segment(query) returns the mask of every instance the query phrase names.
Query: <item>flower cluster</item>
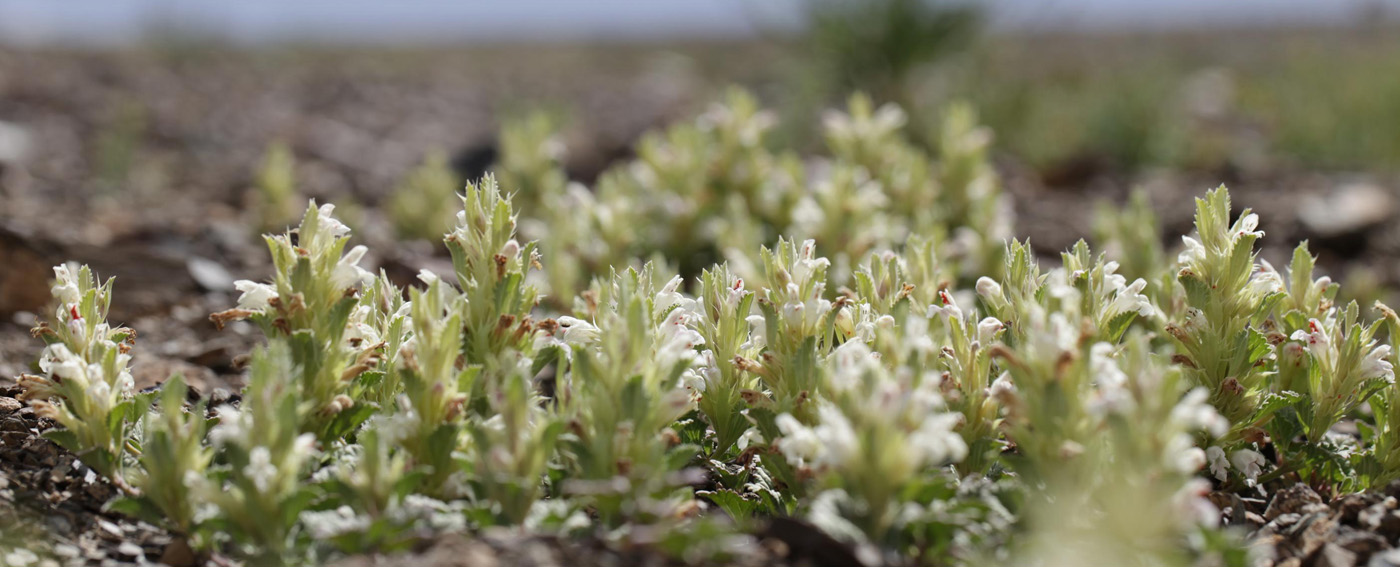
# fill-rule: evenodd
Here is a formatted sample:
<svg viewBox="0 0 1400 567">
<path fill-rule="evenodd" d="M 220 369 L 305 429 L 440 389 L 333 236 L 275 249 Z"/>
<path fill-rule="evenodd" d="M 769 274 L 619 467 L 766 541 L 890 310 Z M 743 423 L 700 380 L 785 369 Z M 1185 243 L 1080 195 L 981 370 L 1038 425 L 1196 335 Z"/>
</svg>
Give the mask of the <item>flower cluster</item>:
<svg viewBox="0 0 1400 567">
<path fill-rule="evenodd" d="M 50 433 L 50 438 L 79 455 L 83 462 L 98 472 L 121 483 L 123 469 L 129 459 L 128 444 L 134 422 L 144 410 L 144 401 L 134 398 L 134 383 L 129 368 L 135 335 L 130 329 L 110 326 L 107 321 L 112 289 L 112 279 L 100 284 L 87 266 L 61 265 L 54 268 L 56 279 L 51 291 L 57 304 L 52 318 L 34 329 L 33 334 L 48 343 L 37 362 L 42 375 L 22 375 L 17 382 L 23 390 L 20 398 L 28 401 L 38 416 L 54 420 L 64 429 Z"/>
</svg>

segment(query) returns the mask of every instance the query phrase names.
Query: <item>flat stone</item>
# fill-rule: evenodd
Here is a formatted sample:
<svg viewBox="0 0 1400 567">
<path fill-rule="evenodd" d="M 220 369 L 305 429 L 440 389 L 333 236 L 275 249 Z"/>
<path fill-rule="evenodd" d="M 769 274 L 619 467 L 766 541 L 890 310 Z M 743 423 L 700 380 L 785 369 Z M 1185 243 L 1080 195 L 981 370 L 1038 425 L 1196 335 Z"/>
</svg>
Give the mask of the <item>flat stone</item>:
<svg viewBox="0 0 1400 567">
<path fill-rule="evenodd" d="M 124 556 L 136 558 L 137 557 L 144 557 L 145 553 L 143 548 L 131 542 L 122 542 L 117 548 L 117 553 Z"/>
<path fill-rule="evenodd" d="M 7 414 L 16 412 L 23 408 L 25 405 L 16 399 L 8 397 L 0 397 L 0 413 Z"/>
<path fill-rule="evenodd" d="M 1322 237 L 1333 237 L 1362 232 L 1389 219 L 1394 211 L 1394 201 L 1390 194 L 1379 186 L 1368 183 L 1351 183 L 1336 188 L 1326 194 L 1315 194 L 1304 196 L 1301 200 L 1297 216 L 1310 233 Z"/>
<path fill-rule="evenodd" d="M 1357 562 L 1357 555 L 1333 543 L 1327 543 L 1303 560 L 1304 567 L 1354 567 Z"/>
</svg>

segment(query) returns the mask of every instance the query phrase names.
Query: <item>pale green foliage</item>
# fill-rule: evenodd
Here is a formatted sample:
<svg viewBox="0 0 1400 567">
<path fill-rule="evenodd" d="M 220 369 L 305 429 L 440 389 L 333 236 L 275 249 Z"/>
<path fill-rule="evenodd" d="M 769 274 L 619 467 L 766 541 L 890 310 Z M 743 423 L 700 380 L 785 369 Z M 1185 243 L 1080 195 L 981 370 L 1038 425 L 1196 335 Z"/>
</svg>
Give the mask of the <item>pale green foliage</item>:
<svg viewBox="0 0 1400 567">
<path fill-rule="evenodd" d="M 198 499 L 204 496 L 198 493 L 214 452 L 204 444 L 207 428 L 204 403 L 199 403 L 187 411 L 184 405 L 188 390 L 181 377 L 177 376 L 162 385 L 159 402 L 159 412 L 148 413 L 143 419 L 140 470 L 144 473 L 133 480 L 140 496 L 133 500 L 135 515 L 156 522 L 165 521 L 177 534 L 195 534 Z"/>
<path fill-rule="evenodd" d="M 1231 207 L 1228 193 L 1222 186 L 1197 199 L 1196 227 L 1199 238 L 1183 237 L 1187 248 L 1178 256 L 1179 271 L 1176 278 L 1184 289 L 1187 309 L 1165 329 L 1177 341 L 1190 381 L 1207 389 L 1212 404 L 1235 425 L 1235 434 L 1240 434 L 1257 408 L 1265 385 L 1266 372 L 1256 364 L 1271 351 L 1267 339 L 1254 325 L 1262 322 L 1283 294 L 1283 286 L 1278 274 L 1255 263 L 1254 242 L 1264 234 L 1257 230 L 1258 217 L 1246 209 L 1235 223 L 1230 224 Z"/>
<path fill-rule="evenodd" d="M 295 169 L 295 159 L 289 147 L 283 143 L 277 142 L 269 145 L 255 174 L 254 181 L 253 206 L 259 228 L 264 231 L 278 231 L 286 227 L 287 223 L 295 220 L 299 198 L 296 190 Z"/>
<path fill-rule="evenodd" d="M 367 254 L 326 206 L 311 205 L 296 230 L 267 238 L 275 272 L 270 283 L 238 282 L 239 307 L 213 316 L 218 323 L 247 318 L 262 329 L 240 408 L 217 407 L 219 424 L 205 435 L 201 404 L 185 410 L 179 381 L 166 385 L 157 414 L 128 394 L 127 333 L 104 324 L 109 291 L 84 270 L 61 268 L 42 376 L 24 376 L 25 398 L 62 427 L 51 434 L 110 479 L 133 479 L 117 509 L 163 524 L 200 546 L 259 564 L 326 562 L 339 554 L 407 549 L 433 535 L 503 526 L 564 535 L 593 534 L 620 545 L 659 545 L 694 561 L 722 561 L 769 517 L 795 516 L 854 546 L 863 558 L 913 564 L 1186 564 L 1217 552 L 1240 558 L 1206 493 L 1271 484 L 1292 474 L 1342 490 L 1400 479 L 1400 397 L 1392 376 L 1400 319 L 1382 308 L 1384 323 L 1366 323 L 1354 303 L 1338 309 L 1331 279 L 1313 276 L 1313 257 L 1300 245 L 1285 279 L 1255 256 L 1258 218 L 1246 211 L 1234 224 L 1224 187 L 1197 201 L 1196 236 L 1174 263 L 1166 261 L 1145 199 L 1101 222 L 1106 255 L 1080 242 L 1043 266 L 1029 242 L 1008 240 L 1010 219 L 986 156 L 989 138 L 963 106 L 946 115 L 937 162 L 901 139 L 902 113 L 858 98 L 826 122 L 832 157 L 807 166 L 763 145 L 768 120 L 752 98 L 736 91 L 701 120 L 644 140 L 637 161 L 604 175 L 596 193 L 564 181 L 548 121 L 511 124 L 502 178 L 527 186 L 540 211 L 517 211 L 511 191 L 490 177 L 465 185 L 461 212 L 444 237 L 455 277 L 420 272 L 421 284 L 405 291 L 357 267 Z M 1345 440 L 1328 430 L 1351 418 L 1364 434 Z M 569 292 L 547 302 L 538 287 Z"/>
<path fill-rule="evenodd" d="M 286 341 L 297 377 L 295 382 L 298 422 L 302 430 L 313 433 L 327 441 L 350 431 L 368 416 L 368 408 L 353 408 L 363 391 L 363 383 L 357 380 L 379 358 L 382 344 L 366 344 L 358 326 L 369 310 L 362 310 L 357 292 L 374 278 L 358 265 L 368 249 L 359 245 L 346 252 L 350 229 L 332 216 L 334 205 L 318 206 L 312 201 L 296 231 L 265 237 L 276 270 L 271 285 L 242 280 L 234 284 L 242 292 L 238 308 L 211 316 L 217 324 L 246 318 L 255 321 L 270 340 Z"/>
<path fill-rule="evenodd" d="M 452 207 L 461 184 L 457 175 L 449 166 L 446 155 L 440 150 L 429 154 L 422 163 L 405 178 L 395 190 L 390 199 L 388 212 L 398 234 L 403 237 L 430 240 L 438 238 L 453 227 Z"/>
</svg>

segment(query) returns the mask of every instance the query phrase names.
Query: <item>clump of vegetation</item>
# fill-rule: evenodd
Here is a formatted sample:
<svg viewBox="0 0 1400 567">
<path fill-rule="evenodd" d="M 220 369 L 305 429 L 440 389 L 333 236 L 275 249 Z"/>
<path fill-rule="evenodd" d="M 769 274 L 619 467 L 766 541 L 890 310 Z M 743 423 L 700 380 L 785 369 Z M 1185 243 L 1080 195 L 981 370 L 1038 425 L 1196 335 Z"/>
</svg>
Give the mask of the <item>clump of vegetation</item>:
<svg viewBox="0 0 1400 567">
<path fill-rule="evenodd" d="M 452 217 L 451 208 L 461 185 L 457 175 L 449 166 L 446 155 L 441 152 L 433 152 L 428 155 L 420 166 L 410 173 L 395 190 L 388 205 L 388 213 L 398 234 L 405 238 L 429 240 L 437 238 L 451 229 Z"/>
<path fill-rule="evenodd" d="M 35 331 L 49 342 L 35 375 L 21 377 L 27 401 L 56 424 L 51 436 L 123 490 L 116 508 L 164 526 L 203 553 L 229 555 L 257 565 L 320 563 L 345 554 L 406 550 L 425 537 L 507 527 L 634 546 L 655 544 L 655 533 L 681 534 L 663 545 L 692 562 L 725 562 L 738 550 L 713 541 L 750 542 L 767 518 L 799 517 L 851 547 L 864 564 L 1238 564 L 1244 555 L 1206 493 L 1242 491 L 1292 477 L 1347 491 L 1400 478 L 1394 361 L 1400 320 L 1386 307 L 1369 323 L 1355 304 L 1335 305 L 1336 283 L 1313 275 L 1313 257 L 1300 245 L 1286 278 L 1256 256 L 1258 218 L 1245 210 L 1236 221 L 1224 186 L 1197 200 L 1196 232 L 1173 259 L 1143 229 L 1157 226 L 1142 203 L 1099 223 L 1108 254 L 1081 241 L 1054 262 L 1038 262 L 1028 243 L 1009 239 L 1011 222 L 985 153 L 989 139 L 966 106 L 948 111 L 937 160 L 902 140 L 902 111 L 860 98 L 825 122 L 833 155 L 811 168 L 760 143 L 768 121 L 749 96 L 736 92 L 699 121 L 644 140 L 637 161 L 604 176 L 596 192 L 536 179 L 542 211 L 522 211 L 491 175 L 465 187 L 456 221 L 443 235 L 456 284 L 425 270 L 407 293 L 357 265 L 366 253 L 328 205 L 309 204 L 297 229 L 265 237 L 276 270 L 269 282 L 238 281 L 238 307 L 213 315 L 215 321 L 251 320 L 266 340 L 253 353 L 240 406 L 187 407 L 179 380 L 165 384 L 158 403 L 130 392 L 130 333 L 104 323 L 111 290 L 85 268 L 58 267 L 53 317 Z M 1344 441 L 1327 433 L 1341 419 L 1355 420 L 1369 434 Z M 543 222 L 540 242 L 523 241 L 521 214 L 563 223 Z M 511 179 L 538 178 L 551 168 L 519 167 Z"/>
</svg>

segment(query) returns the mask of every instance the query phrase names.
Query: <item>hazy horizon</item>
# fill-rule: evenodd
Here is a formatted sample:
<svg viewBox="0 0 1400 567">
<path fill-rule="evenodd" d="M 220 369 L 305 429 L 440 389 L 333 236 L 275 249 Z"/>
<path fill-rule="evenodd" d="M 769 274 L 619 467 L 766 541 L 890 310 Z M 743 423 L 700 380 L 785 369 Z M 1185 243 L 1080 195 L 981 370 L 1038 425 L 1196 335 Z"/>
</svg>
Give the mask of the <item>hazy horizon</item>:
<svg viewBox="0 0 1400 567">
<path fill-rule="evenodd" d="M 706 2 L 679 0 L 623 1 L 518 0 L 510 3 L 468 1 L 412 0 L 392 3 L 316 0 L 292 4 L 273 0 L 254 0 L 232 3 L 209 0 L 78 0 L 59 2 L 36 0 L 0 0 L 0 43 L 27 45 L 64 44 L 110 45 L 137 42 L 154 35 L 174 33 L 248 44 L 284 42 L 381 43 L 495 43 L 507 41 L 632 41 L 751 37 L 766 30 L 792 31 L 799 28 L 801 0 L 713 0 Z M 1361 21 L 1364 14 L 1400 14 L 1400 0 L 1238 0 L 1225 4 L 1209 0 L 1182 0 L 1166 3 L 1143 0 L 981 0 L 990 10 L 995 28 L 1003 30 L 1117 30 L 1324 25 L 1342 25 Z"/>
</svg>

